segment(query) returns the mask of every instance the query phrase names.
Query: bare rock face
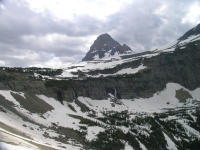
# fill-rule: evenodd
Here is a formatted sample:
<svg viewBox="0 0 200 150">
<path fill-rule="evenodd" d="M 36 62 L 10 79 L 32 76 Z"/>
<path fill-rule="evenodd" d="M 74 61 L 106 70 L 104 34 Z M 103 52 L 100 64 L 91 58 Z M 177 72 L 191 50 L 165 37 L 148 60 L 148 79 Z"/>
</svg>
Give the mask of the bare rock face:
<svg viewBox="0 0 200 150">
<path fill-rule="evenodd" d="M 90 48 L 89 52 L 86 55 L 82 60 L 83 61 L 91 61 L 97 59 L 101 59 L 105 57 L 106 56 L 112 56 L 116 54 L 126 54 L 132 52 L 131 48 L 125 44 L 123 45 L 121 45 L 116 41 L 108 34 L 107 33 L 99 36 L 94 42 Z"/>
<path fill-rule="evenodd" d="M 182 36 L 177 40 L 180 40 L 181 41 L 186 39 L 191 36 L 195 36 L 200 34 L 200 24 L 198 24 L 198 25 L 188 31 Z"/>
</svg>

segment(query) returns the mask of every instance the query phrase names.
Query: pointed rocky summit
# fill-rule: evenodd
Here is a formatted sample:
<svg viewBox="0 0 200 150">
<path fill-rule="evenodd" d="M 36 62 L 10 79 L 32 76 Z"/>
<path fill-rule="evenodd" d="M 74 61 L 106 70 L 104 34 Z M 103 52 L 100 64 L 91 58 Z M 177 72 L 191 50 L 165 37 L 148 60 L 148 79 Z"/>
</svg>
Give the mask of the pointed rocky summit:
<svg viewBox="0 0 200 150">
<path fill-rule="evenodd" d="M 101 35 L 100 35 L 94 42 L 90 48 L 89 52 L 86 55 L 82 60 L 83 61 L 89 61 L 102 59 L 106 57 L 109 57 L 114 55 L 125 54 L 132 52 L 131 48 L 125 44 L 123 45 L 121 45 L 110 36 L 110 35 L 106 33 Z"/>
</svg>

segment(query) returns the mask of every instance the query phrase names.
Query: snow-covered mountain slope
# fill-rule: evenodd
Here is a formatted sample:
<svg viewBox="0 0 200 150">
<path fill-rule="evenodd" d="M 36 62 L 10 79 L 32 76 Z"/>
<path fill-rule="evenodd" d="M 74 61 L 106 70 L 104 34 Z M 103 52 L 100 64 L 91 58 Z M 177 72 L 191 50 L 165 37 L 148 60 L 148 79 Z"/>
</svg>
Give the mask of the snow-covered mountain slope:
<svg viewBox="0 0 200 150">
<path fill-rule="evenodd" d="M 200 32 L 199 34 L 200 25 L 197 25 L 197 26 L 187 32 L 181 37 L 173 42 L 157 49 L 156 50 L 139 53 L 134 53 L 130 51 L 131 52 L 122 53 L 118 54 L 116 53 L 112 55 L 107 55 L 105 52 L 105 56 L 103 56 L 99 59 L 98 60 L 95 56 L 94 59 L 89 59 L 89 61 L 79 62 L 81 63 L 73 64 L 69 65 L 69 67 L 64 68 L 62 74 L 57 76 L 57 78 L 78 78 L 79 75 L 85 74 L 86 77 L 90 77 L 109 76 L 105 74 L 100 74 L 93 76 L 88 75 L 88 73 L 92 71 L 99 70 L 111 69 L 116 67 L 124 63 L 131 62 L 133 62 L 139 59 L 143 59 L 152 57 L 157 56 L 164 53 L 171 53 L 175 51 L 177 49 L 185 49 L 186 46 L 191 43 L 196 43 L 194 44 L 198 45 L 197 41 L 200 41 Z M 97 52 L 99 52 L 95 50 L 94 52 L 94 46 L 99 47 L 95 44 L 98 43 L 99 45 L 99 39 L 101 42 L 100 42 L 103 46 L 105 45 L 101 43 L 103 42 L 104 43 L 108 40 L 105 39 L 109 38 L 108 39 L 115 42 L 109 35 L 105 34 L 106 35 L 101 35 L 94 43 L 91 47 L 91 49 L 88 53 L 87 55 L 91 54 L 89 53 Z M 121 71 L 119 70 L 117 71 L 122 73 L 120 74 L 116 72 L 112 74 L 109 75 L 111 76 L 115 76 L 116 74 L 121 75 L 123 75 L 123 70 Z M 131 71 L 126 73 L 128 74 L 133 74 Z M 136 69 L 137 67 L 135 68 L 124 68 L 127 69 Z M 104 49 L 102 47 L 98 49 Z M 104 39 L 104 36 L 108 38 L 106 38 Z M 93 55 L 97 56 L 98 54 Z M 107 52 L 110 53 L 110 51 Z M 102 39 L 103 36 L 103 41 Z M 139 64 L 142 65 L 144 64 Z"/>
<path fill-rule="evenodd" d="M 100 100 L 102 101 L 81 97 L 79 97 L 79 100 L 90 108 L 95 110 L 98 112 L 102 112 L 105 110 L 121 112 L 127 110 L 132 113 L 153 113 L 158 112 L 156 113 L 164 112 L 170 109 L 175 109 L 187 106 L 188 107 L 193 105 L 193 102 L 189 100 L 195 99 L 196 100 L 200 98 L 200 88 L 193 91 L 190 91 L 186 89 L 178 84 L 172 83 L 168 83 L 163 91 L 154 94 L 152 97 L 148 98 L 143 98 L 129 99 L 131 100 L 126 99 L 122 99 L 118 101 L 118 106 L 113 99 L 112 101 L 112 96 L 110 99 L 106 100 Z M 177 97 L 178 92 L 183 92 L 183 91 L 189 94 L 188 97 L 187 101 L 184 101 L 184 102 L 177 98 L 178 96 Z M 113 107 L 112 108 L 112 104 L 117 106 Z M 191 98 L 189 98 L 190 96 L 191 94 Z"/>
<path fill-rule="evenodd" d="M 145 68 L 141 62 L 140 66 L 143 66 L 143 68 L 138 66 L 132 67 L 130 68 L 122 68 L 116 72 L 109 75 L 107 74 L 99 73 L 98 75 L 92 76 L 88 74 L 92 71 L 99 70 L 113 69 L 123 64 L 129 63 L 142 59 L 146 58 L 150 58 L 158 55 L 162 53 L 163 52 L 159 52 L 147 51 L 148 52 L 136 53 L 123 54 L 116 56 L 118 57 L 112 56 L 108 57 L 108 60 L 104 59 L 89 61 L 85 61 L 74 64 L 71 64 L 67 67 L 63 68 L 63 72 L 59 75 L 55 76 L 55 78 L 60 79 L 79 78 L 79 77 L 81 74 L 85 74 L 86 77 L 94 77 L 94 78 L 102 76 L 102 77 L 109 76 L 113 76 L 127 74 L 134 74 L 137 72 L 131 70 L 141 70 Z M 126 70 L 130 70 L 130 72 L 124 72 L 124 69 Z M 47 75 L 46 78 L 48 78 Z"/>
<path fill-rule="evenodd" d="M 90 50 L 85 58 L 83 58 L 84 61 L 75 64 L 71 64 L 64 68 L 56 70 L 46 70 L 47 73 L 41 69 L 37 71 L 36 68 L 31 69 L 31 72 L 35 72 L 35 76 L 37 77 L 39 76 L 48 79 L 67 79 L 74 78 L 78 79 L 80 75 L 82 80 L 82 76 L 87 77 L 101 77 L 121 75 L 125 74 L 123 70 L 125 69 L 127 70 L 138 69 L 136 68 L 140 66 L 136 66 L 128 68 L 123 68 L 122 66 L 121 70 L 117 70 L 117 71 L 110 74 L 99 73 L 94 75 L 95 76 L 90 75 L 90 71 L 91 72 L 102 70 L 114 69 L 123 64 L 134 62 L 140 59 L 144 59 L 153 57 L 164 54 L 165 53 L 172 53 L 177 49 L 185 49 L 187 45 L 198 45 L 198 41 L 200 41 L 200 32 L 199 34 L 200 25 L 197 25 L 197 26 L 185 33 L 183 36 L 171 43 L 161 47 L 155 50 L 143 52 L 141 53 L 135 53 L 131 50 L 120 50 L 124 48 L 120 48 L 119 43 L 114 40 L 108 34 L 104 34 L 100 35 L 91 47 Z M 131 71 L 130 72 L 126 72 L 126 74 L 134 74 L 137 72 Z M 91 58 L 86 61 L 86 57 L 90 57 L 91 55 Z M 119 47 L 116 49 L 112 49 L 112 47 Z M 27 72 L 27 67 L 23 72 Z M 49 72 L 53 72 L 50 75 L 49 74 L 48 76 Z M 146 67 L 141 63 L 140 65 Z M 99 59 L 96 58 L 97 54 Z"/>
<path fill-rule="evenodd" d="M 153 51 L 156 52 L 171 52 L 173 51 L 178 47 L 182 49 L 184 49 L 187 44 L 200 40 L 200 24 L 199 24 L 193 28 L 185 33 L 185 34 L 178 39 L 171 43 L 159 48 Z"/>
<path fill-rule="evenodd" d="M 121 45 L 116 41 L 108 34 L 107 33 L 99 36 L 94 42 L 90 48 L 89 52 L 86 55 L 82 60 L 85 61 L 101 60 L 116 59 L 120 58 L 120 55 L 128 54 L 133 52 L 130 48 L 130 47 L 125 44 L 123 45 Z"/>
<path fill-rule="evenodd" d="M 102 74 L 94 75 L 94 76 L 87 74 L 92 71 L 99 70 L 111 69 L 116 67 L 124 63 L 130 62 L 136 60 L 140 58 L 141 57 L 135 57 L 137 58 L 132 58 L 123 60 L 119 60 L 104 62 L 91 62 L 93 61 L 87 62 L 81 62 L 78 64 L 73 65 L 68 67 L 68 68 L 63 69 L 63 73 L 61 75 L 57 75 L 56 77 L 57 79 L 70 78 L 78 78 L 82 75 L 80 74 L 85 74 L 86 77 L 92 77 L 94 78 L 102 76 L 106 77 L 107 76 L 113 76 L 127 74 L 134 74 L 138 72 L 140 70 L 145 69 L 145 65 L 144 67 L 143 64 L 139 64 L 141 65 L 134 68 L 123 68 L 112 74 Z M 149 55 L 150 58 L 153 55 Z"/>
<path fill-rule="evenodd" d="M 36 95 L 40 100 L 46 103 L 43 107 L 50 107 L 52 108 L 42 113 L 35 108 L 27 107 L 22 99 L 28 100 L 28 94 L 19 92 L 4 90 L 0 91 L 1 100 L 0 113 L 0 138 L 2 135 L 1 142 L 1 147 L 11 147 L 28 149 L 32 150 L 43 149 L 74 150 L 85 149 L 121 149 L 128 150 L 128 147 L 134 149 L 160 149 L 161 147 L 167 149 L 180 149 L 185 148 L 192 149 L 191 145 L 196 146 L 191 143 L 197 142 L 200 138 L 200 129 L 198 125 L 199 118 L 200 90 L 199 88 L 191 91 L 175 83 L 169 83 L 164 90 L 155 94 L 151 97 L 146 99 L 125 99 L 117 100 L 111 93 L 109 98 L 107 99 L 99 101 L 84 97 L 80 97 L 72 102 L 65 102 L 62 104 L 54 98 L 43 95 Z M 162 139 L 159 144 L 155 141 Z M 179 128 L 174 128 L 175 125 Z"/>
<path fill-rule="evenodd" d="M 193 28 L 185 33 L 185 34 L 178 39 L 180 41 L 186 40 L 187 39 L 192 36 L 196 36 L 200 34 L 200 24 L 199 24 Z"/>
<path fill-rule="evenodd" d="M 8 68 L 4 67 L 0 68 L 0 147 L 5 148 L 44 150 L 122 150 L 128 150 L 132 149 L 137 150 L 181 150 L 185 149 L 190 150 L 195 150 L 199 149 L 200 143 L 200 50 L 200 41 L 197 34 L 190 34 L 187 38 L 180 40 L 167 49 L 163 49 L 135 54 L 122 54 L 119 58 L 103 60 L 87 61 L 72 65 L 65 69 L 19 68 Z"/>
</svg>

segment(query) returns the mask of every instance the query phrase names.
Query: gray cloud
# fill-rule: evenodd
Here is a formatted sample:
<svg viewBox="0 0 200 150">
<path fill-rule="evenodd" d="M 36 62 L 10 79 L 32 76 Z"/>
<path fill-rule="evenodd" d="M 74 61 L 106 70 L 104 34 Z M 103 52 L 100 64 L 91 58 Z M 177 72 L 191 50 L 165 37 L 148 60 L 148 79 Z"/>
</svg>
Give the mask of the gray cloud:
<svg viewBox="0 0 200 150">
<path fill-rule="evenodd" d="M 0 17 L 0 48 L 1 56 L 5 55 L 0 59 L 6 62 L 6 65 L 13 66 L 25 66 L 32 65 L 35 63 L 41 64 L 50 60 L 53 56 L 58 57 L 68 56 L 69 57 L 75 57 L 69 60 L 72 61 L 79 61 L 84 54 L 82 49 L 87 41 L 83 39 L 87 38 L 87 36 L 95 34 L 103 26 L 101 22 L 98 21 L 94 18 L 86 16 L 79 16 L 75 19 L 78 22 L 72 22 L 65 20 L 60 21 L 56 21 L 50 16 L 42 16 L 41 14 L 37 14 L 29 9 L 25 3 L 19 3 L 7 0 L 4 4 L 3 2 L 5 8 L 1 10 Z M 38 58 L 34 60 L 29 60 L 29 58 L 20 59 L 16 59 L 19 55 L 23 58 L 27 52 L 27 51 L 31 51 L 30 56 L 32 52 L 35 53 L 44 58 L 44 55 L 50 56 L 45 59 Z M 53 38 L 53 43 L 47 39 L 49 38 Z M 63 63 L 68 62 L 68 60 L 64 60 L 63 59 Z"/>
<path fill-rule="evenodd" d="M 127 8 L 112 16 L 109 21 L 109 24 L 114 25 L 114 30 L 110 32 L 120 41 L 126 43 L 139 50 L 150 50 L 157 47 L 165 45 L 170 42 L 172 42 L 175 40 L 185 32 L 194 26 L 193 24 L 185 23 L 186 24 L 181 23 L 183 18 L 188 11 L 189 6 L 195 1 L 189 1 L 185 0 L 180 2 L 181 1 L 163 0 L 164 1 L 153 0 L 149 1 L 143 0 L 131 4 Z M 163 13 L 160 14 L 156 13 L 162 6 L 166 7 Z"/>
<path fill-rule="evenodd" d="M 135 50 L 140 51 L 149 50 L 166 44 L 175 40 L 194 25 L 190 23 L 181 23 L 183 18 L 187 13 L 190 5 L 196 1 L 190 0 L 192 1 L 185 0 L 181 1 L 175 0 L 165 0 L 161 1 L 157 0 L 146 1 L 148 0 L 133 1 L 133 3 L 127 6 L 116 13 L 108 17 L 106 21 L 95 18 L 90 16 L 84 15 L 75 16 L 73 21 L 67 20 L 55 20 L 47 10 L 45 14 L 36 13 L 32 11 L 25 2 L 10 0 L 4 1 L 0 0 L 0 12 L 0 54 L 1 52 L 0 61 L 0 65 L 3 65 L 2 61 L 8 66 L 19 66 L 42 65 L 54 61 L 60 61 L 61 64 L 64 63 L 80 61 L 84 55 L 86 50 L 90 48 L 86 45 L 90 42 L 90 38 L 106 32 L 110 33 L 115 39 L 122 43 L 126 43 L 131 46 Z M 166 6 L 165 10 L 161 13 L 156 12 L 165 5 Z"/>
</svg>

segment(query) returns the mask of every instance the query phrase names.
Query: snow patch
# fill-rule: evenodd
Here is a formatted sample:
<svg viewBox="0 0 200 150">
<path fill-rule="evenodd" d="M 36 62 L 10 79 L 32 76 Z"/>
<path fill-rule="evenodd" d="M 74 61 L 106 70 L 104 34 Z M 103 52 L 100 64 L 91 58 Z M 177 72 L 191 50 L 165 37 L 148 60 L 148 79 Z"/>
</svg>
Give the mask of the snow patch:
<svg viewBox="0 0 200 150">
<path fill-rule="evenodd" d="M 113 74 L 113 75 L 117 75 L 128 74 L 134 74 L 140 71 L 141 70 L 145 69 L 146 67 L 142 64 L 136 68 L 129 68 L 123 69 Z"/>
<path fill-rule="evenodd" d="M 197 35 L 192 35 L 188 37 L 188 38 L 184 40 L 179 42 L 178 44 L 180 45 L 184 45 L 190 42 L 191 42 L 195 41 L 200 40 L 200 35 L 199 34 Z"/>
<path fill-rule="evenodd" d="M 87 132 L 86 139 L 89 141 L 95 141 L 93 140 L 97 139 L 97 134 L 101 133 L 99 132 L 103 132 L 106 130 L 104 128 L 96 126 L 91 126 L 93 127 L 88 127 Z"/>
<path fill-rule="evenodd" d="M 200 139 L 200 133 L 196 130 L 188 125 L 187 124 L 184 120 L 177 120 L 177 122 L 179 122 L 185 130 L 185 132 L 188 136 L 189 137 L 195 136 L 196 137 L 199 139 Z"/>
<path fill-rule="evenodd" d="M 11 91 L 9 90 L 0 90 L 0 95 L 1 95 L 7 100 L 13 103 L 17 106 L 20 106 L 20 104 L 15 100 L 11 94 Z M 16 93 L 16 92 L 15 91 L 15 93 Z"/>
<path fill-rule="evenodd" d="M 168 150 L 178 150 L 174 142 L 163 132 L 163 134 L 166 140 L 167 144 L 167 146 Z"/>
<path fill-rule="evenodd" d="M 49 126 L 52 124 L 50 123 L 57 123 L 57 125 L 65 127 L 69 127 L 74 129 L 75 130 L 79 130 L 79 124 L 80 120 L 72 118 L 67 114 L 73 114 L 74 112 L 68 107 L 66 102 L 65 101 L 63 106 L 59 101 L 58 101 L 53 98 L 50 98 L 46 96 L 42 95 L 37 95 L 38 97 L 46 102 L 54 108 L 53 110 L 48 112 L 43 115 L 46 119 L 46 121 Z"/>
<path fill-rule="evenodd" d="M 135 150 L 132 148 L 133 147 L 129 145 L 128 142 L 126 142 L 124 150 Z"/>
<path fill-rule="evenodd" d="M 32 149 L 34 148 L 29 148 L 16 145 L 13 145 L 2 142 L 0 142 L 0 149 L 5 150 L 39 150 L 38 148 Z"/>
<path fill-rule="evenodd" d="M 187 107 L 195 105 L 194 104 L 190 102 L 193 100 L 187 101 L 187 103 L 182 103 L 175 97 L 176 93 L 176 90 L 178 90 L 182 88 L 190 93 L 195 99 L 196 100 L 200 100 L 200 88 L 193 91 L 190 91 L 178 84 L 174 83 L 168 83 L 163 91 L 155 93 L 152 97 L 148 98 L 138 98 L 130 100 L 131 99 L 121 99 L 121 104 L 113 104 L 109 99 L 105 100 L 95 100 L 85 97 L 80 97 L 78 98 L 79 100 L 90 108 L 96 111 L 101 116 L 101 112 L 109 110 L 109 111 L 113 111 L 120 112 L 127 110 L 130 112 L 138 112 L 142 113 L 143 112 L 150 113 L 159 112 L 163 112 L 169 109 L 187 106 Z"/>
<path fill-rule="evenodd" d="M 141 149 L 143 150 L 147 150 L 147 148 L 143 145 L 145 144 L 143 144 L 139 141 L 138 141 Z"/>
</svg>

